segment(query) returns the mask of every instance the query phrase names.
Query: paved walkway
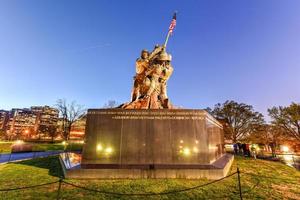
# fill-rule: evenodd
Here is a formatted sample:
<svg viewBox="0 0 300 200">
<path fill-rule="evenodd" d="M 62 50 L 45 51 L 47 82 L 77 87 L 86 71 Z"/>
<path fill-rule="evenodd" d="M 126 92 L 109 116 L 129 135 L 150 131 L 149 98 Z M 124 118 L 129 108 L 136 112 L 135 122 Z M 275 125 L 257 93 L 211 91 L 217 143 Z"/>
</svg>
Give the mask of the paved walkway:
<svg viewBox="0 0 300 200">
<path fill-rule="evenodd" d="M 17 161 L 29 159 L 42 157 L 46 157 L 54 155 L 57 155 L 63 152 L 64 151 L 48 151 L 44 152 L 34 152 L 16 153 L 12 153 L 0 154 L 0 164 Z"/>
<path fill-rule="evenodd" d="M 281 159 L 281 161 L 288 165 L 297 169 L 300 170 L 300 156 L 295 154 L 278 154 L 277 157 Z"/>
</svg>

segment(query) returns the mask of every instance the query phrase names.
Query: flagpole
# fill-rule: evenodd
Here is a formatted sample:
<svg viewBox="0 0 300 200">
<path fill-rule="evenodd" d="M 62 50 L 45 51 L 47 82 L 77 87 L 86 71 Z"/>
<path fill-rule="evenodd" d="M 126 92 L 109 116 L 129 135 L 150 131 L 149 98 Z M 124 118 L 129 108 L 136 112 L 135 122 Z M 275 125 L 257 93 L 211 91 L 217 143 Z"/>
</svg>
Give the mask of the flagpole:
<svg viewBox="0 0 300 200">
<path fill-rule="evenodd" d="M 172 21 L 167 35 L 164 45 L 163 44 L 164 50 L 166 48 L 169 38 L 176 24 L 176 17 L 177 11 L 175 11 L 173 16 Z M 175 19 L 175 25 L 173 24 L 172 23 L 174 23 L 173 19 L 174 21 Z M 172 31 L 170 28 L 172 27 Z M 173 25 L 174 27 L 171 26 Z"/>
<path fill-rule="evenodd" d="M 170 34 L 170 32 L 169 30 L 165 41 L 165 42 L 163 46 L 165 47 L 163 48 L 166 48 Z"/>
</svg>

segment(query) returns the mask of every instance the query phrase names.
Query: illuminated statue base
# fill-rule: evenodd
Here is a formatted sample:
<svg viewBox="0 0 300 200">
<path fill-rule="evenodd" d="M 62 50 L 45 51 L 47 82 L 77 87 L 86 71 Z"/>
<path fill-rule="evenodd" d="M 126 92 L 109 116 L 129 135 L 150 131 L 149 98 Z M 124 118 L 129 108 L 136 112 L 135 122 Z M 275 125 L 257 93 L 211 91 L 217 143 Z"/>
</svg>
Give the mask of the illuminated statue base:
<svg viewBox="0 0 300 200">
<path fill-rule="evenodd" d="M 223 132 L 221 124 L 205 111 L 201 110 L 173 109 L 140 110 L 130 109 L 88 109 L 86 132 L 86 142 L 83 149 L 81 164 L 78 168 L 71 170 L 65 170 L 65 176 L 72 178 L 190 178 L 192 179 L 205 177 L 211 179 L 217 179 L 226 176 L 232 163 L 233 157 L 224 153 L 224 141 Z"/>
</svg>

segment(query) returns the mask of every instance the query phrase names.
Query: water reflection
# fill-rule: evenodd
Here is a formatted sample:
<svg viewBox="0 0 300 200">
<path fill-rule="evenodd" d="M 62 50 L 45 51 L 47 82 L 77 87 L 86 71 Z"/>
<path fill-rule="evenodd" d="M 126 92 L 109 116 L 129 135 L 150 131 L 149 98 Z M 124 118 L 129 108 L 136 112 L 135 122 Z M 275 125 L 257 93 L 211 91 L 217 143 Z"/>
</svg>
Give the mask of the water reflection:
<svg viewBox="0 0 300 200">
<path fill-rule="evenodd" d="M 281 154 L 277 155 L 281 160 L 283 162 L 287 165 L 293 167 L 298 168 L 296 169 L 300 169 L 300 157 L 299 155 L 289 154 Z"/>
<path fill-rule="evenodd" d="M 81 154 L 77 153 L 65 152 L 67 153 L 61 153 L 60 156 L 62 160 L 63 161 L 66 168 L 69 169 L 80 166 L 81 160 Z"/>
</svg>

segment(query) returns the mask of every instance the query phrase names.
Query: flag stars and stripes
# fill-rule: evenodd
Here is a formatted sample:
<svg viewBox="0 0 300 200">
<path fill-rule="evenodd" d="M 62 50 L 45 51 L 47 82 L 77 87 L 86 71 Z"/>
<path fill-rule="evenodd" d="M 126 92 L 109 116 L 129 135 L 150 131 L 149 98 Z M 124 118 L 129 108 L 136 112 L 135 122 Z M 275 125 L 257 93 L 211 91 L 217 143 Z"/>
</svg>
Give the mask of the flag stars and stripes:
<svg viewBox="0 0 300 200">
<path fill-rule="evenodd" d="M 174 13 L 171 23 L 169 27 L 169 33 L 172 34 L 174 29 L 175 29 L 176 23 L 176 13 Z"/>
</svg>

